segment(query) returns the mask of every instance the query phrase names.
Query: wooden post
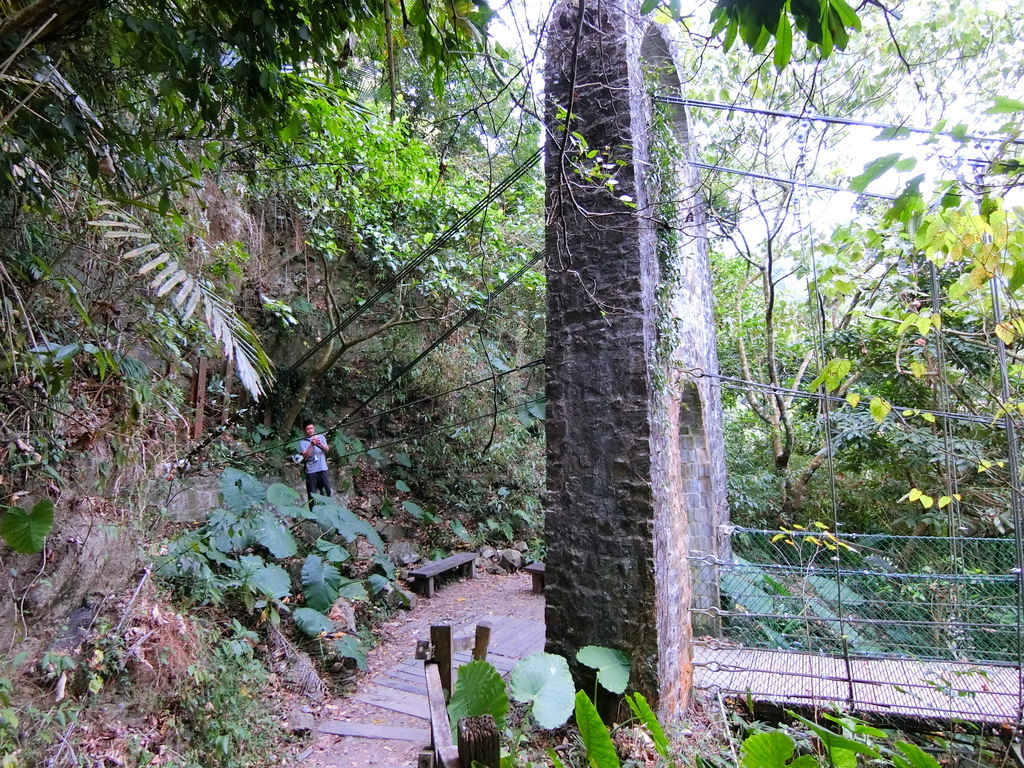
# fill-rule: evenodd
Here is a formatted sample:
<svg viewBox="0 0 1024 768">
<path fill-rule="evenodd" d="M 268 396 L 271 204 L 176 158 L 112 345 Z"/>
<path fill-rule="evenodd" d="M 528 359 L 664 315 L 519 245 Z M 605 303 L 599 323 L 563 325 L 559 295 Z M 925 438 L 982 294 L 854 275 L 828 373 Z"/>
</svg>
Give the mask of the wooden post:
<svg viewBox="0 0 1024 768">
<path fill-rule="evenodd" d="M 195 419 L 193 427 L 192 438 L 197 439 L 202 436 L 204 425 L 204 416 L 206 400 L 206 391 L 208 364 L 208 359 L 205 357 L 200 357 L 198 370 L 193 381 L 193 403 L 195 410 Z"/>
<path fill-rule="evenodd" d="M 473 650 L 473 656 L 474 660 L 486 660 L 492 627 L 491 623 L 485 621 L 477 625 L 476 630 L 475 642 Z"/>
<path fill-rule="evenodd" d="M 453 656 L 452 645 L 452 626 L 449 622 L 444 624 L 432 625 L 430 631 L 431 643 L 442 687 L 447 697 L 450 697 L 452 689 Z"/>
<path fill-rule="evenodd" d="M 472 766 L 475 762 L 487 768 L 500 768 L 500 742 L 498 728 L 492 715 L 487 714 L 479 716 L 462 718 L 458 724 L 458 755 L 462 766 Z"/>
<path fill-rule="evenodd" d="M 228 424 L 231 407 L 231 394 L 233 374 L 234 371 L 233 360 L 229 359 L 225 362 L 224 394 L 220 422 L 222 426 Z"/>
</svg>

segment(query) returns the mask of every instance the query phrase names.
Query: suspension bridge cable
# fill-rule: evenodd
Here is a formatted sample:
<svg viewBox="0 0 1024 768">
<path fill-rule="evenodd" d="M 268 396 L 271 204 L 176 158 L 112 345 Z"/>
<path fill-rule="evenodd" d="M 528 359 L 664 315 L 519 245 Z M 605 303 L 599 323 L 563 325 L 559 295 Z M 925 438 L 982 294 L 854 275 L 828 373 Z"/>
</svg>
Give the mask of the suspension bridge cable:
<svg viewBox="0 0 1024 768">
<path fill-rule="evenodd" d="M 1009 137 L 996 137 L 971 134 L 958 135 L 950 130 L 938 130 L 895 124 L 891 124 L 826 115 L 805 115 L 783 111 L 717 102 L 662 95 L 655 95 L 654 99 L 659 102 L 696 108 L 757 114 L 774 117 L 815 122 L 898 131 L 930 135 L 942 135 L 954 138 L 985 143 L 1024 145 L 1024 139 Z"/>
<path fill-rule="evenodd" d="M 797 172 L 802 176 L 797 208 L 797 230 L 806 229 L 805 244 L 810 257 L 811 273 L 814 288 L 813 293 L 815 310 L 813 332 L 816 338 L 816 350 L 819 371 L 824 371 L 827 358 L 825 309 L 820 287 L 813 226 L 810 216 L 810 208 L 806 162 L 807 148 L 811 131 L 811 121 L 803 121 L 799 139 L 800 152 L 796 167 Z M 833 560 L 840 636 L 846 675 L 848 705 L 853 708 L 855 702 L 852 666 L 846 628 L 845 601 L 843 591 L 840 558 L 836 556 Z M 821 400 L 823 415 L 825 444 L 832 512 L 833 530 L 839 531 L 838 495 L 836 486 L 830 399 Z M 826 384 L 822 382 L 818 387 L 827 395 Z"/>
<path fill-rule="evenodd" d="M 812 400 L 827 400 L 834 404 L 849 404 L 845 398 L 834 395 L 827 395 L 794 388 L 782 387 L 725 375 L 691 369 L 690 374 L 698 378 L 712 378 L 722 381 L 724 386 L 732 390 L 758 392 L 764 394 L 780 394 Z M 890 404 L 893 411 L 909 411 L 914 415 L 927 415 L 992 427 L 997 427 L 999 423 L 996 418 L 934 409 L 910 408 Z"/>
<path fill-rule="evenodd" d="M 511 369 L 489 376 L 408 402 L 376 413 L 366 415 L 360 418 L 340 423 L 316 434 L 325 434 L 330 431 L 340 429 L 343 425 L 348 426 L 365 422 L 380 418 L 413 406 L 478 386 L 492 383 L 496 378 L 500 378 L 544 364 L 543 358 L 538 358 Z M 286 446 L 295 441 L 290 440 L 278 440 L 271 444 L 252 451 L 232 456 L 208 467 L 224 466 L 228 464 Z M 352 455 L 364 453 L 365 449 L 354 454 L 345 454 L 342 458 Z M 493 415 L 494 411 L 487 415 Z"/>
<path fill-rule="evenodd" d="M 349 415 L 350 417 L 364 409 L 367 405 L 389 389 L 401 378 L 409 372 L 435 349 L 465 325 L 477 317 L 482 309 L 487 310 L 496 298 L 539 262 L 543 259 L 543 252 L 537 254 L 530 261 L 523 265 L 497 288 L 487 296 L 482 307 L 475 307 L 467 310 L 462 318 L 431 343 L 425 350 L 367 398 L 358 404 L 356 408 Z M 346 425 L 343 423 L 336 426 L 336 428 Z"/>
<path fill-rule="evenodd" d="M 416 258 L 397 273 L 369 299 L 364 301 L 344 318 L 341 323 L 330 331 L 316 344 L 283 372 L 282 376 L 293 372 L 345 330 L 357 319 L 389 292 L 402 280 L 418 268 L 450 241 L 466 225 L 530 170 L 538 162 L 542 155 L 542 150 L 538 149 L 533 155 L 517 167 L 482 199 L 466 212 L 440 236 L 432 241 Z M 223 425 L 218 429 L 213 431 L 202 441 L 190 450 L 183 461 L 183 465 L 187 466 L 220 435 L 224 433 L 229 425 Z"/>
<path fill-rule="evenodd" d="M 847 188 L 819 183 L 798 181 L 794 179 L 764 174 L 691 160 L 690 164 L 696 167 L 708 170 L 727 173 L 743 177 L 772 181 L 790 186 L 795 188 L 801 186 L 828 191 L 853 194 L 860 196 L 892 201 L 896 200 L 896 196 L 866 192 L 860 192 Z"/>
<path fill-rule="evenodd" d="M 404 444 L 445 430 L 454 429 L 487 419 L 491 419 L 497 415 L 522 408 L 534 404 L 544 402 L 544 396 L 527 400 L 496 410 L 491 410 L 482 415 L 476 416 L 457 422 L 441 425 L 412 436 L 404 436 L 360 450 L 340 455 L 338 459 L 345 459 L 361 455 L 370 450 L 378 450 L 396 445 Z"/>
<path fill-rule="evenodd" d="M 399 282 L 421 266 L 459 233 L 463 227 L 489 206 L 537 163 L 542 155 L 542 150 L 538 149 L 531 157 L 518 166 L 483 198 L 467 211 L 441 235 L 433 240 L 427 246 L 415 259 L 400 270 L 382 287 L 376 293 L 353 310 L 315 346 L 308 351 L 287 370 L 293 371 L 303 364 L 343 331 L 370 308 L 397 286 Z"/>
<path fill-rule="evenodd" d="M 1014 528 L 1017 586 L 1017 619 L 1016 646 L 1018 662 L 1024 659 L 1024 632 L 1021 625 L 1024 620 L 1024 528 L 1024 516 L 1020 494 L 1020 469 L 1017 434 L 1013 421 L 1007 409 L 1005 419 L 1010 476 L 1011 500 L 1011 512 Z M 1005 341 L 997 336 L 997 347 L 1001 392 L 1004 401 L 1009 403 L 1010 389 Z M 991 278 L 990 285 L 993 307 L 993 321 L 997 327 L 1003 322 L 1002 308 L 1000 299 L 1001 289 L 1001 276 L 997 274 Z M 1018 715 L 1016 729 L 1019 730 L 1024 722 L 1024 675 L 1018 674 Z"/>
<path fill-rule="evenodd" d="M 461 319 L 433 342 L 424 351 L 366 399 L 360 402 L 350 414 L 340 421 L 324 430 L 326 433 L 357 422 L 351 417 L 362 410 L 371 402 L 393 386 L 400 379 L 458 330 L 480 314 L 481 307 L 474 307 L 467 310 Z M 482 305 L 484 309 L 489 308 L 492 302 L 539 262 L 543 257 L 543 252 L 537 254 L 528 262 L 522 266 L 489 294 Z M 289 444 L 292 440 L 278 440 L 276 445 L 271 444 L 260 449 L 238 457 L 233 457 L 233 460 L 263 453 L 273 448 Z M 492 381 L 493 375 L 483 381 Z M 189 454 L 186 461 L 194 454 Z"/>
</svg>

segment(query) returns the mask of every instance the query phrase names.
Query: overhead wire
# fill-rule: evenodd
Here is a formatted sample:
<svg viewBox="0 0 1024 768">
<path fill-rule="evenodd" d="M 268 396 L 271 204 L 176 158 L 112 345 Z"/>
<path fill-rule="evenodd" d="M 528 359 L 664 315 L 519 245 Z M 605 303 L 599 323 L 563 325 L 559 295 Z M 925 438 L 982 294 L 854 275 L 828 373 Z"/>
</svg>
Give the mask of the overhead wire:
<svg viewBox="0 0 1024 768">
<path fill-rule="evenodd" d="M 528 172 L 541 158 L 542 150 L 538 149 L 529 158 L 519 165 L 484 197 L 468 210 L 440 236 L 432 240 L 412 261 L 397 272 L 380 289 L 350 312 L 341 322 L 322 337 L 320 341 L 287 368 L 278 378 L 294 372 L 345 330 L 367 311 L 449 242 L 471 221 Z M 220 435 L 226 431 L 228 425 L 221 425 L 188 452 L 180 464 L 186 467 Z"/>
<path fill-rule="evenodd" d="M 706 109 L 754 114 L 813 122 L 907 132 L 928 135 L 942 135 L 954 138 L 985 143 L 1024 145 L 1024 140 L 1010 136 L 997 137 L 972 134 L 962 134 L 958 132 L 917 127 L 901 124 L 894 124 L 848 118 L 830 115 L 794 113 L 778 110 L 679 97 L 660 94 L 653 97 L 657 101 L 677 105 Z"/>
<path fill-rule="evenodd" d="M 412 361 L 391 377 L 387 382 L 358 404 L 355 409 L 339 422 L 323 431 L 330 432 L 357 422 L 352 417 L 363 410 L 373 401 L 396 384 L 404 376 L 461 328 L 478 316 L 482 309 L 488 309 L 494 300 L 514 284 L 543 258 L 543 253 L 537 253 L 487 296 L 482 307 L 472 307 L 466 310 L 461 318 L 436 339 Z M 279 440 L 277 446 L 271 445 L 233 459 L 234 460 L 260 454 L 277 447 L 288 444 L 292 440 Z M 481 381 L 493 381 L 494 374 Z"/>
<path fill-rule="evenodd" d="M 344 426 L 351 426 L 380 418 L 404 410 L 408 408 L 478 386 L 493 383 L 496 378 L 502 378 L 543 364 L 543 358 L 538 358 L 513 368 L 461 385 L 394 406 L 388 409 L 351 420 L 347 417 L 331 427 L 324 429 L 316 433 L 325 435 L 330 432 L 340 429 Z M 231 456 L 212 466 L 222 466 L 268 452 L 275 449 L 284 447 L 295 441 L 291 439 L 285 440 L 282 439 L 248 452 Z M 352 454 L 364 453 L 366 449 Z M 494 415 L 492 410 L 487 416 Z M 401 438 L 396 442 L 400 442 L 405 438 Z"/>
<path fill-rule="evenodd" d="M 840 193 L 847 193 L 859 196 L 892 201 L 896 200 L 896 196 L 860 191 L 828 184 L 798 181 L 794 179 L 759 173 L 691 160 L 689 164 L 702 169 L 727 173 L 738 176 L 776 182 L 795 188 L 801 186 Z"/>
</svg>

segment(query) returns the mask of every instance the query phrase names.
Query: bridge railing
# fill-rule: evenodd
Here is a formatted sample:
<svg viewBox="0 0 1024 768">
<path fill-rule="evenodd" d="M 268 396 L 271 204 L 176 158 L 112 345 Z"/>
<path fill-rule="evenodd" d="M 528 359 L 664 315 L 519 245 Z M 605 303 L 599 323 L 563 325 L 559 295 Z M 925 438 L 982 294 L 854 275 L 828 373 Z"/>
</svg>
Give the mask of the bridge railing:
<svg viewBox="0 0 1024 768">
<path fill-rule="evenodd" d="M 993 688 L 985 677 L 1008 673 L 1007 681 L 1019 681 L 1022 649 L 1021 578 L 1014 540 L 838 534 L 826 530 L 776 531 L 735 528 L 731 535 L 732 556 L 727 560 L 699 554 L 690 560 L 696 585 L 715 583 L 721 596 L 719 604 L 695 609 L 695 627 L 715 627 L 717 637 L 704 637 L 704 661 L 715 664 L 715 685 L 728 690 L 751 685 L 750 673 L 739 666 L 768 665 L 763 674 L 809 675 L 832 679 L 836 686 L 827 690 L 814 685 L 815 696 L 857 702 L 855 682 L 894 686 L 918 685 L 930 693 L 944 691 L 952 698 L 970 698 Z M 1012 714 L 1011 698 L 1020 710 L 1021 684 L 1000 683 L 1003 702 L 988 708 Z M 783 653 L 842 660 L 839 666 L 817 669 L 823 662 L 780 660 Z M 725 652 L 738 650 L 771 652 L 774 662 L 744 654 L 742 663 Z M 879 699 L 877 690 L 867 698 Z"/>
</svg>

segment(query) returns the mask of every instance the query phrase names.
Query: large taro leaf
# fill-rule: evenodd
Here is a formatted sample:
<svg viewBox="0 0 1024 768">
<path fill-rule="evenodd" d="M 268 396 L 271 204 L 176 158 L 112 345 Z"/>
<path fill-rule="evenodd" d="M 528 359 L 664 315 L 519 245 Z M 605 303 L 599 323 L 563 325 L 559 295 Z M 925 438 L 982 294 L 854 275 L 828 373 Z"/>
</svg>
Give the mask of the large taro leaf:
<svg viewBox="0 0 1024 768">
<path fill-rule="evenodd" d="M 334 624 L 327 616 L 311 608 L 303 607 L 294 609 L 293 617 L 296 624 L 304 633 L 311 637 L 315 637 L 325 632 L 330 632 L 334 630 Z"/>
<path fill-rule="evenodd" d="M 631 663 L 629 656 L 620 651 L 601 646 L 586 646 L 578 651 L 576 657 L 581 664 L 597 670 L 597 681 L 607 690 L 616 694 L 621 694 L 625 692 L 629 678 Z"/>
<path fill-rule="evenodd" d="M 340 596 L 350 600 L 365 601 L 369 599 L 364 585 L 361 581 L 342 578 L 338 592 Z"/>
<path fill-rule="evenodd" d="M 812 755 L 803 755 L 788 763 L 795 750 L 795 744 L 791 737 L 780 731 L 771 732 L 754 734 L 745 739 L 741 748 L 742 758 L 740 764 L 741 768 L 817 768 L 817 763 Z"/>
<path fill-rule="evenodd" d="M 360 670 L 366 670 L 367 666 L 366 654 L 362 648 L 358 638 L 351 636 L 344 636 L 334 643 L 335 649 L 340 656 L 353 659 Z"/>
<path fill-rule="evenodd" d="M 289 575 L 280 565 L 270 564 L 255 569 L 250 577 L 249 582 L 253 588 L 274 599 L 281 599 L 288 596 L 291 590 L 291 583 Z"/>
<path fill-rule="evenodd" d="M 540 727 L 546 729 L 557 728 L 566 722 L 574 707 L 574 684 L 566 661 L 563 657 L 540 652 L 532 654 L 519 661 L 512 671 L 510 679 L 510 690 L 513 698 L 518 702 L 531 704 L 534 717 Z"/>
<path fill-rule="evenodd" d="M 274 557 L 283 559 L 294 556 L 297 551 L 297 545 L 289 530 L 273 515 L 266 512 L 260 515 L 256 537 L 259 543 L 268 549 Z"/>
<path fill-rule="evenodd" d="M 0 525 L 0 534 L 15 551 L 26 554 L 35 554 L 43 549 L 45 538 L 52 530 L 54 515 L 54 505 L 51 500 L 45 499 L 36 503 L 30 512 L 20 507 L 10 507 L 4 512 Z"/>
<path fill-rule="evenodd" d="M 275 483 L 267 488 L 266 494 L 266 498 L 268 502 L 281 509 L 296 506 L 301 500 L 301 496 L 295 489 L 287 485 L 280 483 Z"/>
<path fill-rule="evenodd" d="M 669 742 L 656 715 L 650 707 L 645 697 L 638 692 L 631 696 L 626 697 L 627 703 L 634 714 L 646 727 L 651 736 L 658 754 L 667 759 L 669 750 Z"/>
<path fill-rule="evenodd" d="M 939 764 L 936 759 L 924 751 L 918 746 L 914 744 L 897 740 L 896 747 L 904 755 L 899 755 L 894 752 L 891 756 L 892 761 L 897 768 L 939 768 Z"/>
<path fill-rule="evenodd" d="M 493 716 L 500 733 L 504 728 L 504 720 L 509 707 L 509 702 L 502 677 L 491 664 L 482 660 L 474 660 L 460 667 L 451 700 L 447 706 L 454 739 L 457 735 L 457 726 L 461 718 L 489 714 Z"/>
<path fill-rule="evenodd" d="M 315 505 L 313 509 L 313 516 L 325 530 L 333 529 L 348 542 L 354 541 L 358 536 L 363 535 L 380 553 L 385 550 L 384 544 L 377 532 L 367 521 L 359 517 L 345 506 L 335 504 L 329 499 L 314 493 Z"/>
<path fill-rule="evenodd" d="M 233 512 L 240 514 L 251 508 L 261 505 L 266 500 L 266 492 L 262 484 L 250 475 L 237 469 L 229 467 L 222 472 L 220 479 L 220 489 L 224 505 Z"/>
<path fill-rule="evenodd" d="M 333 563 L 339 563 L 348 560 L 351 556 L 349 552 L 340 546 L 331 542 L 319 538 L 316 543 L 317 549 L 321 551 L 325 559 Z"/>
<path fill-rule="evenodd" d="M 619 768 L 620 764 L 616 750 L 609 733 L 594 705 L 584 691 L 578 691 L 575 697 L 575 717 L 578 730 L 586 751 L 589 765 L 595 768 Z"/>
<path fill-rule="evenodd" d="M 301 572 L 301 577 L 303 592 L 307 605 L 315 610 L 324 612 L 329 610 L 337 598 L 341 579 L 339 571 L 332 565 L 323 561 L 319 556 L 311 554 L 306 559 Z"/>
</svg>

